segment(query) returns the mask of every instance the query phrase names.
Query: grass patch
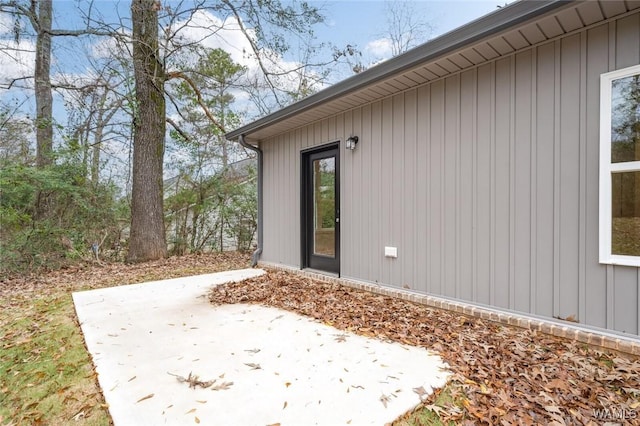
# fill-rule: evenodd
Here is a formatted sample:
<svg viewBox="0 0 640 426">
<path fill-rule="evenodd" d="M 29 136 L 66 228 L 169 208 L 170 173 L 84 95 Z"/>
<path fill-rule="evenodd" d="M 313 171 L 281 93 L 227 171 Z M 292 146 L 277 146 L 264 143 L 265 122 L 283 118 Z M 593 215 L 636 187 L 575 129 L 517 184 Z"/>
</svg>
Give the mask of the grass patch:
<svg viewBox="0 0 640 426">
<path fill-rule="evenodd" d="M 4 424 L 64 424 L 72 422 L 79 425 L 110 425 L 111 421 L 97 383 L 90 357 L 86 350 L 81 332 L 75 320 L 75 314 L 70 294 L 59 294 L 42 298 L 5 301 L 10 306 L 0 314 L 0 331 L 3 343 L 0 349 L 0 421 Z"/>
<path fill-rule="evenodd" d="M 452 426 L 456 424 L 452 421 L 445 423 L 441 420 L 438 412 L 446 408 L 455 405 L 462 411 L 462 406 L 466 400 L 460 390 L 456 383 L 450 381 L 443 388 L 434 390 L 435 398 L 430 404 L 422 404 L 412 411 L 405 414 L 405 415 L 393 422 L 393 426 Z"/>
</svg>

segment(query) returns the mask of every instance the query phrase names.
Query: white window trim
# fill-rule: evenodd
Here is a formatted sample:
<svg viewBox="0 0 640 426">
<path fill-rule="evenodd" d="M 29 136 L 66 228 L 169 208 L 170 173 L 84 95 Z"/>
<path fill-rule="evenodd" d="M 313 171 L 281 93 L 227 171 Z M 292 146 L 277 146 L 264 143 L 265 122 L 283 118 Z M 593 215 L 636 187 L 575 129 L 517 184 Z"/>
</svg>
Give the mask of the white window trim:
<svg viewBox="0 0 640 426">
<path fill-rule="evenodd" d="M 600 156 L 599 221 L 599 261 L 603 264 L 623 265 L 640 267 L 640 256 L 634 256 L 616 255 L 612 253 L 612 246 L 611 235 L 612 231 L 611 190 L 611 173 L 640 171 L 640 161 L 617 163 L 611 163 L 611 88 L 613 80 L 640 74 L 640 64 L 630 67 L 602 74 L 600 80 Z"/>
</svg>

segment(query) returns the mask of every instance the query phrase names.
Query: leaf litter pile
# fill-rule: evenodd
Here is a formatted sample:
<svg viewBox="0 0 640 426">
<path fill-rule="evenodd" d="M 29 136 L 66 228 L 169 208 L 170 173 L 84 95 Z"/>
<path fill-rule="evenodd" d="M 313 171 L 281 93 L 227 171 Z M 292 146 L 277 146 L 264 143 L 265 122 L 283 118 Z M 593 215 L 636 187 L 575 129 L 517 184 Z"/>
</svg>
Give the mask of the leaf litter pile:
<svg viewBox="0 0 640 426">
<path fill-rule="evenodd" d="M 58 270 L 43 274 L 34 274 L 10 276 L 0 276 L 0 300 L 5 299 L 9 301 L 44 297 L 81 290 L 102 288 L 126 284 L 130 284 L 181 277 L 185 276 L 240 269 L 249 267 L 249 257 L 248 253 L 230 252 L 215 252 L 174 257 L 137 264 L 83 262 Z"/>
<path fill-rule="evenodd" d="M 269 271 L 264 276 L 218 286 L 209 294 L 212 304 L 254 303 L 283 309 L 312 317 L 340 330 L 426 348 L 437 352 L 450 367 L 453 376 L 445 388 L 451 397 L 434 404 L 441 389 L 423 401 L 422 406 L 434 411 L 442 421 L 463 424 L 599 424 L 600 420 L 614 419 L 621 413 L 629 424 L 640 424 L 640 359 L 605 351 L 576 342 L 547 335 L 534 331 L 517 328 L 339 285 L 326 283 L 298 275 L 280 271 Z"/>
</svg>

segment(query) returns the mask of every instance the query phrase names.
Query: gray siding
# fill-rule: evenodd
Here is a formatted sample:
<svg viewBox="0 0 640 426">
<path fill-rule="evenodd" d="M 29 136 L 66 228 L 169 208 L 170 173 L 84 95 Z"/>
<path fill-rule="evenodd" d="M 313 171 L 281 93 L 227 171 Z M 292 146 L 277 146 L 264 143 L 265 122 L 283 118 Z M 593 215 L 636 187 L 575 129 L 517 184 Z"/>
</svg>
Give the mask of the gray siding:
<svg viewBox="0 0 640 426">
<path fill-rule="evenodd" d="M 576 316 L 580 323 L 640 335 L 640 269 L 598 264 L 599 74 L 640 63 L 640 14 L 634 14 L 542 44 L 377 101 L 262 142 L 265 158 L 265 196 L 264 261 L 300 267 L 300 150 L 357 135 L 361 140 L 355 152 L 341 150 L 341 276 L 549 317 Z M 384 245 L 398 247 L 398 259 L 386 259 L 383 254 Z"/>
</svg>

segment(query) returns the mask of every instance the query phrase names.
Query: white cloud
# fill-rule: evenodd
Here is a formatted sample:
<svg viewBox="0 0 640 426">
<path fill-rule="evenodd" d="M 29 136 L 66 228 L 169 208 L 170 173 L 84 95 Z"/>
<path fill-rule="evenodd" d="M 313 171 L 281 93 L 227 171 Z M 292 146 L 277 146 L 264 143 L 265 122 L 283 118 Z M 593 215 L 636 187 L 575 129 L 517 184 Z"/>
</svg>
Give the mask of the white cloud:
<svg viewBox="0 0 640 426">
<path fill-rule="evenodd" d="M 179 33 L 181 37 L 192 42 L 198 42 L 204 47 L 213 49 L 218 48 L 222 49 L 228 52 L 234 61 L 242 65 L 250 67 L 255 64 L 255 57 L 252 53 L 252 47 L 247 37 L 243 34 L 239 25 L 233 17 L 227 17 L 224 21 L 216 16 L 207 11 L 200 10 L 195 12 L 187 26 L 181 29 Z M 246 34 L 255 39 L 255 32 L 249 28 Z M 184 25 L 184 22 L 177 22 L 176 27 Z"/>
<path fill-rule="evenodd" d="M 365 47 L 365 51 L 370 54 L 378 58 L 388 58 L 392 56 L 392 46 L 391 41 L 387 38 L 382 38 L 374 40 L 367 43 Z"/>
<path fill-rule="evenodd" d="M 234 17 L 228 17 L 223 20 L 207 11 L 202 10 L 195 12 L 188 24 L 179 33 L 182 38 L 191 42 L 198 42 L 201 46 L 213 49 L 219 48 L 229 53 L 233 61 L 247 68 L 247 74 L 254 77 L 262 75 L 262 69 L 254 52 L 252 45 L 248 37 L 254 41 L 256 37 L 254 29 L 244 27 L 244 32 Z M 278 53 L 264 48 L 260 53 L 263 67 L 270 72 L 279 75 L 270 77 L 279 89 L 292 90 L 298 89 L 299 77 L 294 71 L 302 66 L 300 62 L 285 59 Z M 185 23 L 177 22 L 177 27 Z M 243 96 L 238 94 L 237 99 Z"/>
<path fill-rule="evenodd" d="M 185 44 L 194 43 L 206 48 L 213 49 L 219 48 L 229 53 L 233 61 L 247 68 L 249 75 L 261 74 L 262 70 L 254 52 L 253 47 L 248 37 L 254 40 L 256 39 L 255 30 L 245 27 L 244 32 L 234 17 L 228 17 L 224 20 L 206 10 L 197 10 L 188 21 L 177 21 L 173 23 L 173 28 L 165 28 L 166 32 L 176 37 L 172 39 L 178 44 Z M 125 54 L 123 50 L 124 46 L 114 38 L 103 38 L 93 43 L 90 49 L 91 56 L 96 59 L 104 59 Z M 299 68 L 300 63 L 295 61 L 288 61 L 275 52 L 263 49 L 260 53 L 265 68 L 274 73 L 278 73 Z M 290 75 L 288 78 L 280 77 L 280 82 L 291 79 Z M 119 30 L 130 34 L 130 30 Z M 126 47 L 131 53 L 131 46 Z M 176 30 L 176 34 L 171 33 Z M 186 59 L 183 55 L 182 60 Z"/>
<path fill-rule="evenodd" d="M 14 21 L 12 17 L 7 13 L 3 13 L 5 14 L 0 14 L 0 36 L 12 33 L 14 24 Z"/>
<path fill-rule="evenodd" d="M 35 56 L 35 44 L 31 39 L 21 38 L 16 42 L 13 35 L 14 21 L 12 17 L 8 14 L 0 14 L 0 71 L 0 84 L 7 84 L 17 78 L 33 75 Z"/>
<path fill-rule="evenodd" d="M 0 14 L 0 68 L 2 71 L 0 78 L 0 84 L 6 84 L 10 82 L 14 79 L 32 74 L 33 70 L 33 62 L 36 55 L 32 52 L 35 46 L 31 43 L 21 39 L 17 44 L 12 35 L 14 22 L 12 17 L 8 14 Z"/>
<path fill-rule="evenodd" d="M 127 42 L 127 46 L 123 46 L 123 42 L 119 42 L 115 37 L 99 37 L 90 47 L 89 51 L 91 56 L 95 59 L 104 59 L 116 57 L 121 57 L 126 54 L 125 48 L 131 52 L 131 47 L 130 42 Z M 130 35 L 131 31 L 127 29 L 121 28 L 117 30 L 121 34 L 126 35 Z"/>
<path fill-rule="evenodd" d="M 29 40 L 21 40 L 17 43 L 13 40 L 0 39 L 0 69 L 2 70 L 0 78 L 0 83 L 7 84 L 13 80 L 19 78 L 33 75 L 35 58 L 35 44 Z"/>
</svg>

